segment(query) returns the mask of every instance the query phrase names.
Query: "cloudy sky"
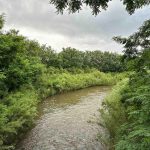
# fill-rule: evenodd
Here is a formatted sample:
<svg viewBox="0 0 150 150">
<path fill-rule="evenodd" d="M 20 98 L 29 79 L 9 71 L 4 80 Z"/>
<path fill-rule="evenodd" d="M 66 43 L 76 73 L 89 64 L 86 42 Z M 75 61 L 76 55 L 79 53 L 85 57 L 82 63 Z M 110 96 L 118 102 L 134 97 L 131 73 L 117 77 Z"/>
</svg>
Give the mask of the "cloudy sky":
<svg viewBox="0 0 150 150">
<path fill-rule="evenodd" d="M 150 18 L 150 6 L 145 7 L 142 9 L 136 10 L 136 12 L 131 16 L 126 12 L 124 7 L 119 0 L 114 0 L 110 2 L 107 11 L 103 11 L 97 16 L 92 16 L 90 9 L 84 8 L 80 13 L 72 14 L 68 14 L 66 11 L 63 15 L 54 13 L 56 12 L 54 6 L 50 5 L 48 0 L 0 0 L 0 13 L 6 13 L 5 17 L 6 21 L 4 30 L 9 30 L 10 28 L 14 28 L 19 30 L 21 34 L 26 36 L 31 39 L 36 39 L 42 44 L 46 44 L 52 46 L 53 49 L 60 51 L 62 47 L 66 47 L 70 46 L 82 50 L 97 50 L 117 52 L 121 52 L 122 48 L 119 44 L 115 43 L 111 38 L 118 35 L 127 36 L 136 31 L 138 27 L 142 25 L 143 21 Z"/>
</svg>

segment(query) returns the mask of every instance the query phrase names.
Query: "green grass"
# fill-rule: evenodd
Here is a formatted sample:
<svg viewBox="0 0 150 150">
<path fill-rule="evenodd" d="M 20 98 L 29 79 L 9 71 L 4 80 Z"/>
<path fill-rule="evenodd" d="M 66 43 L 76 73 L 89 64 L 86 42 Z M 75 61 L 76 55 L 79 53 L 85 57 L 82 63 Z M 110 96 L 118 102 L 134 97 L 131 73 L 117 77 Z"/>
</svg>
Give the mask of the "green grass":
<svg viewBox="0 0 150 150">
<path fill-rule="evenodd" d="M 42 78 L 42 84 L 38 83 L 37 87 L 38 94 L 42 93 L 41 94 L 41 97 L 45 97 L 53 95 L 57 93 L 61 93 L 67 91 L 80 89 L 92 86 L 110 85 L 114 85 L 115 84 L 126 76 L 127 76 L 127 73 L 103 73 L 96 70 L 92 70 L 91 72 L 85 73 L 73 74 L 66 71 L 65 72 L 50 74 L 45 74 Z"/>
<path fill-rule="evenodd" d="M 126 117 L 125 116 L 125 110 L 121 103 L 120 102 L 122 95 L 121 95 L 123 91 L 128 83 L 128 79 L 125 79 L 120 82 L 114 87 L 113 88 L 112 92 L 106 97 L 102 105 L 103 105 L 103 107 L 100 111 L 103 119 L 104 121 L 104 125 L 109 132 L 110 137 L 106 140 L 110 142 L 109 144 L 108 142 L 110 149 L 113 149 L 113 145 L 115 141 L 115 139 L 117 132 L 118 128 L 120 127 L 123 122 L 125 122 Z"/>
</svg>

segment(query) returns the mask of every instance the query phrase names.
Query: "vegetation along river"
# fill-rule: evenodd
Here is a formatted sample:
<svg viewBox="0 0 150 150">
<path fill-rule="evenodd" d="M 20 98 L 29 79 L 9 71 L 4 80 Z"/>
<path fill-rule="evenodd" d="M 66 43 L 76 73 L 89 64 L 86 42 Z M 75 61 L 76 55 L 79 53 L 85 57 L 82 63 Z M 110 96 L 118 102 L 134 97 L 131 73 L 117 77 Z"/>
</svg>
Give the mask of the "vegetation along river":
<svg viewBox="0 0 150 150">
<path fill-rule="evenodd" d="M 103 129 L 98 123 L 100 119 L 99 109 L 103 100 L 106 95 L 110 91 L 110 87 L 106 87 L 102 86 L 103 87 L 93 87 L 80 90 L 74 91 L 53 96 L 46 99 L 39 107 L 39 116 L 37 120 L 34 128 L 26 134 L 25 138 L 19 143 L 18 150 L 107 150 L 101 143 L 98 139 L 98 134 L 103 134 Z"/>
</svg>

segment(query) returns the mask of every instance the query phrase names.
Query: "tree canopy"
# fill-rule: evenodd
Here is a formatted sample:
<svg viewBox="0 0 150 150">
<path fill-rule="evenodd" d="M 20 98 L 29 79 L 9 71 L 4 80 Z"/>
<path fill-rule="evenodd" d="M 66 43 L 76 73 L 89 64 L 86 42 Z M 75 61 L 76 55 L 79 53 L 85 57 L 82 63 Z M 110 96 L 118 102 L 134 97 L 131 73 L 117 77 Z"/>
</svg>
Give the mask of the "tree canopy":
<svg viewBox="0 0 150 150">
<path fill-rule="evenodd" d="M 4 24 L 4 15 L 2 15 L 4 14 L 0 15 L 0 29 L 2 29 Z"/>
<path fill-rule="evenodd" d="M 70 13 L 74 13 L 81 10 L 82 9 L 84 5 L 89 6 L 91 9 L 93 14 L 96 15 L 102 10 L 100 9 L 102 9 L 106 10 L 108 6 L 108 2 L 112 1 L 110 0 L 50 0 L 50 4 L 53 4 L 56 8 L 58 13 L 63 13 L 63 11 L 67 8 Z M 134 13 L 135 9 L 141 8 L 143 6 L 148 5 L 150 4 L 150 0 L 121 0 L 126 7 L 126 9 L 130 15 L 131 14 Z"/>
</svg>

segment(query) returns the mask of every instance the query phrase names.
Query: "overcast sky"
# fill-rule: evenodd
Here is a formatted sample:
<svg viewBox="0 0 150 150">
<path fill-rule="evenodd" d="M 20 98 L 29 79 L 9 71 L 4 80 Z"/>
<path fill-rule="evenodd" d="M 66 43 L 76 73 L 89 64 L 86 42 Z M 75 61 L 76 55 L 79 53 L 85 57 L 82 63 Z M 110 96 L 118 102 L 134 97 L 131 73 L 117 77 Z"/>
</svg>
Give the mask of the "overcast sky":
<svg viewBox="0 0 150 150">
<path fill-rule="evenodd" d="M 31 39 L 37 39 L 41 44 L 45 44 L 49 45 L 56 50 L 59 51 L 64 47 L 68 47 L 68 46 L 76 48 L 82 50 L 97 50 L 117 52 L 121 52 L 122 48 L 119 44 L 115 43 L 111 38 L 118 35 L 127 36 L 131 34 L 136 31 L 138 27 L 142 25 L 143 21 L 150 18 L 150 7 L 148 6 L 138 10 L 131 16 L 126 12 L 124 7 L 119 0 L 114 0 L 110 2 L 107 11 L 103 11 L 96 17 L 91 15 L 91 10 L 87 8 L 83 9 L 80 13 L 72 14 L 64 13 L 62 16 L 61 14 L 57 15 L 54 6 L 50 5 L 48 0 L 0 0 L 0 13 L 5 13 L 6 15 L 5 31 L 12 28 L 19 29 L 20 33 L 26 36 Z"/>
</svg>

